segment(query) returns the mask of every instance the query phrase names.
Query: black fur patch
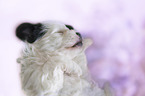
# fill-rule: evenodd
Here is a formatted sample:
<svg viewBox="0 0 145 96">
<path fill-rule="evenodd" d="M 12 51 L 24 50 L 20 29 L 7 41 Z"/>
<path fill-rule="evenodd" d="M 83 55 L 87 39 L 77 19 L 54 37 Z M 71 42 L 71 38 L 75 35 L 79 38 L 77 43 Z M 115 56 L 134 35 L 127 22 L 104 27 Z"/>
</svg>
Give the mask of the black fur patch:
<svg viewBox="0 0 145 96">
<path fill-rule="evenodd" d="M 16 30 L 16 36 L 23 41 L 28 41 L 26 42 L 33 43 L 34 42 L 39 38 L 45 34 L 45 32 L 41 32 L 42 30 L 42 24 L 38 23 L 39 24 L 24 23 L 23 23 L 19 25 Z"/>
<path fill-rule="evenodd" d="M 73 30 L 75 29 L 70 25 L 65 25 L 68 29 Z"/>
</svg>

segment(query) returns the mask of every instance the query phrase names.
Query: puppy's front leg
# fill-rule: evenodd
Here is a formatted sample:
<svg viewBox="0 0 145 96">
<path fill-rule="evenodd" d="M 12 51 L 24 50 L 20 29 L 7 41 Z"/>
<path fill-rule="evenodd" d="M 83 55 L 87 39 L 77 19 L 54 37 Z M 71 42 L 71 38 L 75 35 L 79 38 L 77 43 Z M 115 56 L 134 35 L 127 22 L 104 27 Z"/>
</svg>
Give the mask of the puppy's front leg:
<svg viewBox="0 0 145 96">
<path fill-rule="evenodd" d="M 78 64 L 76 62 L 72 61 L 71 62 L 69 61 L 68 63 L 64 63 L 63 69 L 66 74 L 70 75 L 81 76 L 82 74 L 82 70 Z"/>
<path fill-rule="evenodd" d="M 64 75 L 63 77 L 64 73 L 61 67 L 61 66 L 58 65 L 53 68 L 48 65 L 44 65 L 43 70 L 44 74 L 43 72 L 42 79 L 42 85 L 44 90 L 45 96 L 57 96 L 57 95 L 59 91 L 59 89 L 60 91 L 62 87 L 63 89 Z"/>
</svg>

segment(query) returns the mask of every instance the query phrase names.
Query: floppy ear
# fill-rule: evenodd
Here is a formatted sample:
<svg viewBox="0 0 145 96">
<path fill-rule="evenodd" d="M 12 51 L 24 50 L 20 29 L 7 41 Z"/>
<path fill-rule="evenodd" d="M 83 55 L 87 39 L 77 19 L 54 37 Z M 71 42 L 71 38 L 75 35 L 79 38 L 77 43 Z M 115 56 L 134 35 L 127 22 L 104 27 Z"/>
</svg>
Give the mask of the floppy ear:
<svg viewBox="0 0 145 96">
<path fill-rule="evenodd" d="M 28 41 L 26 42 L 32 43 L 36 41 L 39 37 L 43 36 L 45 32 L 42 32 L 42 24 L 38 23 L 39 24 L 24 23 L 20 24 L 16 29 L 16 36 L 23 41 Z"/>
</svg>

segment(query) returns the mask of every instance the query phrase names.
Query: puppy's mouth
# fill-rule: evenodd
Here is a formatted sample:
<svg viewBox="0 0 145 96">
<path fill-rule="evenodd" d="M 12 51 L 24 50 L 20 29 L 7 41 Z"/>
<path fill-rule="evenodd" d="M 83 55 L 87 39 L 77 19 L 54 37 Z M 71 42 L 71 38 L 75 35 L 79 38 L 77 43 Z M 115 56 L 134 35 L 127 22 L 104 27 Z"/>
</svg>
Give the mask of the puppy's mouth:
<svg viewBox="0 0 145 96">
<path fill-rule="evenodd" d="M 80 36 L 79 37 L 79 41 L 75 43 L 72 47 L 75 47 L 80 46 L 80 48 L 83 44 L 82 41 L 82 37 L 80 33 L 76 32 L 76 35 Z"/>
</svg>

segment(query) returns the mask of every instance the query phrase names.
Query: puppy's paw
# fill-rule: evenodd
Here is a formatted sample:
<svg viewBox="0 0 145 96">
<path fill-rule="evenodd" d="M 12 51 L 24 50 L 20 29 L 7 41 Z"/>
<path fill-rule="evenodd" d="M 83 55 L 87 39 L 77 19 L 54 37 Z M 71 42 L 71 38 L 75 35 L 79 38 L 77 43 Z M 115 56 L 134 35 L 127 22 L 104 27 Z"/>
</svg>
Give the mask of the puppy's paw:
<svg viewBox="0 0 145 96">
<path fill-rule="evenodd" d="M 83 42 L 83 50 L 85 50 L 94 42 L 90 39 L 84 39 Z"/>
<path fill-rule="evenodd" d="M 63 71 L 64 69 L 65 74 L 70 75 L 81 76 L 82 74 L 82 70 L 79 65 L 74 62 L 68 64 L 65 64 L 63 67 Z"/>
</svg>

